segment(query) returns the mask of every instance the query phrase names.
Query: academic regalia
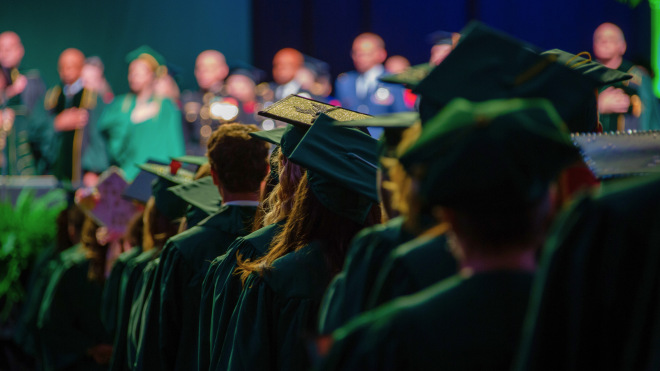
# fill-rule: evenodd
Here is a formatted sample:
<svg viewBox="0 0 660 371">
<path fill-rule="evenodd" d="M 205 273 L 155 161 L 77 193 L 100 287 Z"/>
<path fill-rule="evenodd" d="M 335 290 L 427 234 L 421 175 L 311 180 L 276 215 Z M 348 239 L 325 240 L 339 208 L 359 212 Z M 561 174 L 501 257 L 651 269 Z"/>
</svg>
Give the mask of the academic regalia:
<svg viewBox="0 0 660 371">
<path fill-rule="evenodd" d="M 578 200 L 557 222 L 547 242 L 533 289 L 532 296 L 523 334 L 522 347 L 514 370 L 648 370 L 657 369 L 660 362 L 658 355 L 658 263 L 660 192 L 660 178 L 655 175 L 643 178 L 639 177 L 621 181 L 599 195 Z"/>
<path fill-rule="evenodd" d="M 631 80 L 613 83 L 602 87 L 601 91 L 612 86 L 623 90 L 630 98 L 631 105 L 626 113 L 620 114 L 616 113 L 600 115 L 600 120 L 603 126 L 603 131 L 607 132 L 614 131 L 634 130 L 643 131 L 660 129 L 660 107 L 658 107 L 658 101 L 654 93 L 653 82 L 651 78 L 646 71 L 630 62 L 624 59 L 622 63 L 616 70 L 633 76 Z"/>
<path fill-rule="evenodd" d="M 130 250 L 120 254 L 114 263 L 111 271 L 105 283 L 101 312 L 101 317 L 107 331 L 114 339 L 117 328 L 117 323 L 119 315 L 119 303 L 121 299 L 121 282 L 123 272 L 129 261 L 133 259 L 142 253 L 142 247 L 135 247 Z"/>
<path fill-rule="evenodd" d="M 102 173 L 108 166 L 108 160 L 105 139 L 101 136 L 98 122 L 106 105 L 96 92 L 82 87 L 82 79 L 68 86 L 58 85 L 48 91 L 44 101 L 45 108 L 50 111 L 53 117 L 72 107 L 87 109 L 89 113 L 89 119 L 87 125 L 80 129 L 65 131 L 53 131 L 53 142 L 50 147 L 50 158 L 52 172 L 58 179 L 68 181 L 81 181 L 83 173 L 88 172 Z M 74 89 L 79 88 L 77 92 L 68 96 L 64 94 L 64 89 Z"/>
<path fill-rule="evenodd" d="M 152 301 L 158 302 L 160 291 L 153 289 L 157 268 L 160 263 L 160 255 L 161 251 L 159 251 L 158 256 L 149 262 L 146 266 L 136 284 L 135 290 L 132 302 L 131 313 L 128 324 L 127 358 L 130 370 L 142 370 L 142 352 L 141 348 L 144 343 L 145 338 L 156 340 L 154 334 L 146 331 L 145 317 L 156 307 L 151 305 Z"/>
<path fill-rule="evenodd" d="M 453 255 L 449 252 L 445 234 L 433 238 L 425 237 L 420 237 L 394 249 L 384 261 L 380 270 L 367 304 L 367 309 L 373 309 L 396 298 L 417 293 L 457 273 L 458 265 Z"/>
<path fill-rule="evenodd" d="M 75 250 L 63 253 L 62 266 L 53 274 L 42 304 L 39 321 L 40 337 L 43 341 L 44 366 L 46 370 L 74 369 L 79 370 L 103 370 L 108 367 L 98 364 L 86 353 L 88 349 L 99 344 L 106 344 L 112 341 L 105 329 L 99 316 L 103 287 L 101 283 L 88 281 L 89 261 L 85 252 L 78 246 Z"/>
<path fill-rule="evenodd" d="M 526 310 L 533 277 L 533 273 L 512 271 L 497 271 L 479 274 L 469 277 L 457 275 L 440 282 L 414 295 L 398 299 L 374 311 L 368 312 L 334 333 L 334 344 L 320 370 L 426 370 L 434 369 L 451 370 L 497 370 L 508 371 L 519 341 L 519 335 Z"/>
<path fill-rule="evenodd" d="M 244 237 L 237 238 L 227 251 L 227 253 L 214 259 L 209 268 L 203 283 L 199 318 L 198 365 L 199 370 L 215 370 L 218 365 L 219 359 L 227 333 L 230 320 L 241 294 L 243 287 L 240 277 L 234 274 L 237 267 L 237 254 L 244 260 L 256 260 L 266 253 L 274 236 L 283 228 L 286 219 L 276 223 L 262 228 Z"/>
<path fill-rule="evenodd" d="M 366 308 L 367 302 L 372 293 L 377 276 L 387 256 L 398 246 L 414 238 L 413 234 L 406 231 L 403 227 L 405 217 L 397 217 L 384 224 L 375 226 L 362 231 L 352 240 L 348 250 L 345 263 L 341 275 L 336 276 L 323 298 L 319 316 L 319 334 L 329 334 L 363 312 Z"/>
<path fill-rule="evenodd" d="M 133 123 L 130 117 L 136 103 L 136 96 L 131 93 L 116 98 L 105 109 L 99 121 L 99 130 L 107 136 L 108 150 L 111 164 L 119 166 L 126 174 L 126 178 L 131 180 L 140 172 L 136 164 L 143 163 L 150 159 L 169 163 L 172 157 L 180 156 L 185 153 L 180 122 L 179 111 L 169 99 L 153 98 L 149 101 L 160 105 L 159 111 L 155 116 L 140 123 Z"/>
<path fill-rule="evenodd" d="M 160 301 L 155 301 L 153 296 L 150 305 L 159 307 L 159 311 L 152 311 L 144 318 L 145 334 L 158 334 L 158 341 L 142 341 L 139 352 L 143 355 L 144 359 L 141 369 L 150 370 L 164 369 L 169 370 L 184 370 L 197 369 L 197 352 L 198 330 L 202 284 L 212 260 L 226 253 L 227 249 L 236 238 L 247 235 L 256 211 L 256 206 L 223 205 L 219 211 L 196 226 L 170 239 L 165 246 L 161 255 L 161 261 L 157 269 L 152 290 L 160 292 Z"/>
</svg>

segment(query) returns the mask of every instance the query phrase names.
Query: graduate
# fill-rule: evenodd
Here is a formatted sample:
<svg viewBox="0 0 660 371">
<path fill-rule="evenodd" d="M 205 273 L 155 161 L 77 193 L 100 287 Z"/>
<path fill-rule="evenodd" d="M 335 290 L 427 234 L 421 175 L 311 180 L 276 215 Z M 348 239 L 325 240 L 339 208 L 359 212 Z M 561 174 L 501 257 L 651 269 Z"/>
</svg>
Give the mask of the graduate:
<svg viewBox="0 0 660 371">
<path fill-rule="evenodd" d="M 255 139 L 262 140 L 278 146 L 273 152 L 278 162 L 275 167 L 278 171 L 278 182 L 265 200 L 262 207 L 265 211 L 261 221 L 261 228 L 245 237 L 240 237 L 228 248 L 227 253 L 213 260 L 203 282 L 199 321 L 198 366 L 199 370 L 216 369 L 225 340 L 230 320 L 243 288 L 240 277 L 234 274 L 237 267 L 237 257 L 253 260 L 260 258 L 266 253 L 275 235 L 281 232 L 293 207 L 297 187 L 304 174 L 304 169 L 288 160 L 287 154 L 291 154 L 304 134 L 304 129 L 290 125 L 285 128 L 250 133 Z"/>
<path fill-rule="evenodd" d="M 51 172 L 61 181 L 68 181 L 80 185 L 82 181 L 87 186 L 95 186 L 97 181 L 97 175 L 107 169 L 108 163 L 105 140 L 99 132 L 98 121 L 105 107 L 105 103 L 96 91 L 84 87 L 81 75 L 85 59 L 84 54 L 77 49 L 69 48 L 61 53 L 58 62 L 58 71 L 62 83 L 50 89 L 46 95 L 44 103 L 45 107 L 53 116 L 53 137 L 50 149 Z"/>
<path fill-rule="evenodd" d="M 144 163 L 151 159 L 167 163 L 173 157 L 185 155 L 183 136 L 180 119 L 180 113 L 172 101 L 154 96 L 154 82 L 156 77 L 166 72 L 165 61 L 163 57 L 148 46 L 143 46 L 126 55 L 126 60 L 129 65 L 128 79 L 131 92 L 117 97 L 106 107 L 99 121 L 99 129 L 107 138 L 110 163 L 119 167 L 124 171 L 126 180 L 133 180 L 139 172 L 138 164 Z"/>
<path fill-rule="evenodd" d="M 453 252 L 460 262 L 460 273 L 414 295 L 399 299 L 374 311 L 368 312 L 332 334 L 334 342 L 321 370 L 425 370 L 432 369 L 455 370 L 509 370 L 518 342 L 533 276 L 536 250 L 543 240 L 554 209 L 552 183 L 561 170 L 579 156 L 559 115 L 548 100 L 500 100 L 478 103 L 456 99 L 424 127 L 419 139 L 399 160 L 412 176 L 422 202 L 431 207 L 435 218 L 449 224 Z"/>
<path fill-rule="evenodd" d="M 211 261 L 224 253 L 236 238 L 249 234 L 259 200 L 261 182 L 268 172 L 268 144 L 253 138 L 248 133 L 259 131 L 255 125 L 226 124 L 217 129 L 209 138 L 207 155 L 211 166 L 211 177 L 222 198 L 222 206 L 217 212 L 190 229 L 170 239 L 165 246 L 161 255 L 151 290 L 151 308 L 145 318 L 145 337 L 141 344 L 138 357 L 144 357 L 138 370 L 184 370 L 197 369 L 197 343 L 202 283 Z"/>
<path fill-rule="evenodd" d="M 90 217 L 86 217 L 82 230 L 80 244 L 73 247 L 71 251 L 67 250 L 61 254 L 61 265 L 52 275 L 40 309 L 39 320 L 39 335 L 43 349 L 44 370 L 78 369 L 83 370 L 106 370 L 112 354 L 112 340 L 101 322 L 100 313 L 101 300 L 105 275 L 105 264 L 107 245 L 100 245 L 96 238 L 98 226 Z"/>
<path fill-rule="evenodd" d="M 243 289 L 229 324 L 225 341 L 220 356 L 219 369 L 234 370 L 276 369 L 280 370 L 307 369 L 310 365 L 306 349 L 305 334 L 314 332 L 318 309 L 323 293 L 333 276 L 340 271 L 350 241 L 360 229 L 380 222 L 380 211 L 375 183 L 376 140 L 355 129 L 334 127 L 329 116 L 320 113 L 287 160 L 307 169 L 297 189 L 294 204 L 283 229 L 275 235 L 266 254 L 253 260 L 239 255 L 237 272 L 243 284 Z"/>
<path fill-rule="evenodd" d="M 162 248 L 169 237 L 174 236 L 178 231 L 178 225 L 174 222 L 183 216 L 188 205 L 166 189 L 172 186 L 192 182 L 193 174 L 183 169 L 179 169 L 173 172 L 170 166 L 153 164 L 143 164 L 143 171 L 125 191 L 125 196 L 134 197 L 146 204 L 143 215 L 143 236 L 140 254 L 127 260 L 121 273 L 116 330 L 114 341 L 114 350 L 110 370 L 128 370 L 133 369 L 137 344 L 136 336 L 139 340 L 139 335 L 130 331 L 129 326 L 132 315 L 135 311 L 141 312 L 143 304 L 141 301 L 134 302 L 134 297 L 141 289 L 143 271 L 150 262 L 159 256 Z M 144 188 L 151 188 L 151 192 L 146 192 L 146 198 Z"/>
</svg>

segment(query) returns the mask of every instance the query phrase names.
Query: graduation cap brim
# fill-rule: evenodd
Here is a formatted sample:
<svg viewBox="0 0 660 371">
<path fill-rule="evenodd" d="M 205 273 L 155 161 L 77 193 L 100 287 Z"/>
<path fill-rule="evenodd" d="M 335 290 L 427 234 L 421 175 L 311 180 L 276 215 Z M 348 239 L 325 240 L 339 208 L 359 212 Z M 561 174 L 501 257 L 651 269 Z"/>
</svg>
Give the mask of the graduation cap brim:
<svg viewBox="0 0 660 371">
<path fill-rule="evenodd" d="M 424 78 L 426 78 L 435 67 L 435 66 L 429 63 L 426 63 L 418 65 L 409 67 L 404 70 L 404 71 L 397 74 L 389 75 L 384 76 L 379 78 L 380 81 L 388 83 L 396 84 L 400 84 L 410 89 L 414 89 Z"/>
<path fill-rule="evenodd" d="M 313 123 L 319 113 L 324 113 L 333 120 L 338 121 L 352 121 L 372 117 L 372 116 L 310 99 L 293 94 L 274 103 L 258 113 L 261 116 L 284 122 L 298 127 L 309 128 Z"/>
<path fill-rule="evenodd" d="M 142 164 L 137 167 L 145 171 L 152 173 L 173 183 L 178 184 L 183 184 L 192 182 L 194 178 L 195 174 L 187 170 L 183 169 L 179 169 L 175 175 L 171 173 L 169 165 L 161 165 L 150 163 Z"/>
<path fill-rule="evenodd" d="M 152 172 L 140 171 L 133 181 L 123 192 L 122 197 L 129 200 L 134 200 L 145 205 L 151 196 L 151 184 L 158 176 Z M 166 166 L 166 164 L 149 159 L 147 163 Z"/>
<path fill-rule="evenodd" d="M 647 132 L 580 134 L 573 134 L 572 138 L 575 145 L 579 148 L 585 162 L 595 176 L 600 179 L 660 173 L 660 131 L 647 131 Z"/>
<path fill-rule="evenodd" d="M 208 163 L 208 158 L 204 156 L 196 156 L 186 155 L 184 156 L 177 157 L 171 158 L 174 160 L 179 162 L 191 164 L 199 166 L 201 166 L 207 163 Z"/>
<path fill-rule="evenodd" d="M 202 210 L 210 215 L 218 211 L 221 205 L 222 199 L 217 187 L 213 183 L 213 179 L 210 177 L 204 177 L 187 184 L 183 184 L 168 188 L 168 191 L 171 192 L 188 203 Z"/>
<path fill-rule="evenodd" d="M 287 128 L 276 128 L 276 129 L 253 132 L 247 133 L 252 137 L 272 144 L 278 146 L 281 144 L 281 140 Z"/>
<path fill-rule="evenodd" d="M 590 76 L 598 80 L 601 86 L 628 80 L 632 78 L 633 76 L 617 70 L 609 68 L 600 63 L 584 58 L 580 55 L 576 55 L 557 49 L 551 49 L 540 54 L 543 55 L 557 55 L 557 62 L 563 64 L 572 69 L 581 73 L 581 74 Z"/>
</svg>

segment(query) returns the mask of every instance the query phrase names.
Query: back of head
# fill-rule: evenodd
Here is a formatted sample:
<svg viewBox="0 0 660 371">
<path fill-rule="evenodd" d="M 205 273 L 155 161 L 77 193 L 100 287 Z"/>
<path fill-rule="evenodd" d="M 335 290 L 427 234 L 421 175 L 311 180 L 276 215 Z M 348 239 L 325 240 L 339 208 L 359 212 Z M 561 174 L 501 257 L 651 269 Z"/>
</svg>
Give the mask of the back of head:
<svg viewBox="0 0 660 371">
<path fill-rule="evenodd" d="M 81 240 L 81 244 L 89 261 L 88 276 L 88 280 L 94 282 L 101 284 L 105 281 L 105 270 L 107 249 L 108 245 L 101 245 L 98 241 L 96 235 L 99 226 L 91 218 L 87 217 L 84 222 L 82 230 Z"/>
<path fill-rule="evenodd" d="M 225 124 L 213 132 L 208 142 L 208 151 L 209 163 L 218 180 L 226 191 L 234 193 L 254 193 L 259 192 L 262 181 L 268 170 L 268 155 L 269 145 L 248 135 L 251 132 L 260 131 L 255 125 L 231 124 Z"/>
<path fill-rule="evenodd" d="M 169 238 L 177 234 L 178 230 L 178 225 L 161 213 L 155 205 L 155 198 L 152 196 L 147 203 L 143 215 L 143 250 L 147 251 L 155 248 L 159 249 L 163 247 Z"/>
</svg>

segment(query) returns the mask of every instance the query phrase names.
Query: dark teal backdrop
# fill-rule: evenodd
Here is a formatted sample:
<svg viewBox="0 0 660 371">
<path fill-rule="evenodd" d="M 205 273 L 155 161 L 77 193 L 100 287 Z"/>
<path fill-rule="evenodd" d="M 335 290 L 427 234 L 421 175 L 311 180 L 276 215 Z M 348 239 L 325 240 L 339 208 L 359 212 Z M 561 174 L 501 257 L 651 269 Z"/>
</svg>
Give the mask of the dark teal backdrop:
<svg viewBox="0 0 660 371">
<path fill-rule="evenodd" d="M 252 61 L 251 6 L 249 0 L 190 0 L 186 1 L 164 0 L 70 0 L 58 1 L 33 0 L 7 1 L 0 3 L 0 31 L 12 30 L 18 33 L 23 40 L 26 52 L 22 67 L 39 69 L 49 87 L 59 82 L 56 68 L 59 52 L 69 47 L 77 47 L 87 55 L 99 55 L 106 65 L 106 75 L 116 94 L 127 92 L 127 65 L 124 61 L 125 53 L 143 44 L 148 44 L 164 55 L 166 59 L 184 69 L 182 87 L 196 87 L 193 71 L 195 56 L 204 49 L 217 49 L 223 51 L 229 60 L 240 60 L 248 62 Z"/>
</svg>

